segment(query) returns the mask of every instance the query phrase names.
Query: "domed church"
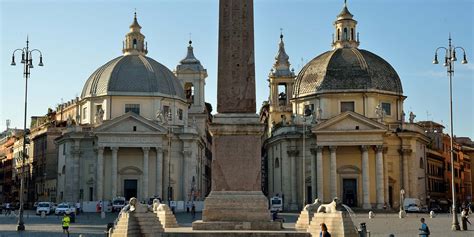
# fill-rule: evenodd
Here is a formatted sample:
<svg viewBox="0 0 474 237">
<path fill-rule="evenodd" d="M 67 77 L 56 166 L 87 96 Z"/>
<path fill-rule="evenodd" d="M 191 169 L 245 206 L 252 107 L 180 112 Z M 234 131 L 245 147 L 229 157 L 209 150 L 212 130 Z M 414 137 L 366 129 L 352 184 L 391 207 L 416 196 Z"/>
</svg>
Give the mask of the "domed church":
<svg viewBox="0 0 474 237">
<path fill-rule="evenodd" d="M 194 55 L 191 40 L 187 49 L 187 55 L 179 64 L 174 72 L 148 56 L 148 47 L 135 13 L 133 21 L 123 43 L 122 55 L 113 59 L 97 69 L 85 82 L 81 96 L 67 103 L 59 105 L 56 112 L 59 121 L 67 121 L 67 128 L 56 141 L 59 149 L 58 160 L 58 181 L 57 200 L 70 202 L 85 201 L 111 200 L 115 197 L 122 196 L 126 198 L 136 197 L 140 200 L 149 200 L 152 196 L 179 201 L 202 200 L 210 190 L 210 147 L 207 126 L 210 120 L 211 107 L 204 102 L 204 88 L 207 72 Z"/>
<path fill-rule="evenodd" d="M 296 76 L 290 68 L 289 57 L 286 53 L 282 34 L 274 65 L 269 76 L 270 92 L 269 101 L 262 107 L 261 118 L 266 124 L 263 158 L 264 164 L 264 192 L 269 196 L 283 196 L 284 210 L 300 210 L 307 203 L 312 203 L 316 197 L 328 203 L 336 197 L 348 206 L 365 209 L 398 208 L 400 204 L 400 193 L 403 188 L 405 197 L 419 198 L 422 203 L 426 201 L 424 173 L 425 157 L 424 152 L 428 139 L 424 134 L 423 129 L 413 122 L 414 114 L 406 122 L 403 103 L 406 98 L 403 94 L 402 83 L 395 69 L 381 57 L 367 50 L 358 48 L 360 44 L 357 23 L 345 3 L 334 24 L 335 32 L 333 36 L 332 49 L 317 56 L 304 66 Z"/>
</svg>

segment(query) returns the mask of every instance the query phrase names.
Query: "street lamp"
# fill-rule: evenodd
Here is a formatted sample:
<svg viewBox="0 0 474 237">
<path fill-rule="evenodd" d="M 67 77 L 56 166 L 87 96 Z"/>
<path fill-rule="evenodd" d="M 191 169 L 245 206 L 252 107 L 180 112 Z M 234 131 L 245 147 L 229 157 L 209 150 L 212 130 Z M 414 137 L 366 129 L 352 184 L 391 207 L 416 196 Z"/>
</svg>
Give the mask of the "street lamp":
<svg viewBox="0 0 474 237">
<path fill-rule="evenodd" d="M 303 157 L 302 161 L 303 163 L 302 168 L 303 172 L 303 185 L 302 189 L 303 193 L 303 199 L 302 206 L 304 207 L 306 204 L 306 165 L 305 163 L 306 159 L 305 152 L 306 146 L 305 148 L 306 129 L 306 118 L 309 116 L 311 116 L 312 112 L 310 108 L 305 108 L 303 114 Z"/>
<path fill-rule="evenodd" d="M 36 49 L 30 50 L 29 47 L 29 41 L 27 36 L 26 47 L 19 49 L 14 50 L 12 54 L 12 59 L 11 66 L 16 66 L 15 59 L 15 54 L 18 50 L 22 52 L 22 58 L 21 63 L 24 64 L 24 70 L 23 75 L 25 79 L 25 84 L 24 117 L 23 144 L 22 155 L 22 164 L 21 169 L 22 173 L 20 177 L 21 181 L 20 182 L 20 206 L 18 223 L 17 227 L 17 231 L 24 231 L 25 229 L 23 218 L 23 200 L 24 178 L 24 166 L 26 154 L 26 144 L 30 142 L 27 139 L 27 130 L 26 126 L 27 112 L 27 95 L 28 79 L 30 75 L 30 71 L 33 66 L 33 62 L 32 53 L 37 51 L 40 55 L 39 62 L 38 66 L 44 66 L 42 59 L 42 54 L 40 50 Z"/>
<path fill-rule="evenodd" d="M 460 230 L 459 222 L 458 222 L 456 210 L 456 201 L 454 179 L 454 165 L 453 154 L 454 150 L 453 143 L 453 120 L 452 97 L 452 79 L 454 72 L 454 62 L 457 61 L 456 54 L 456 49 L 461 49 L 463 52 L 463 60 L 460 62 L 463 64 L 467 64 L 467 59 L 465 50 L 461 47 L 457 47 L 453 46 L 451 42 L 452 40 L 449 34 L 449 41 L 448 48 L 444 47 L 438 47 L 435 52 L 435 57 L 432 64 L 438 64 L 438 60 L 437 55 L 439 49 L 445 49 L 445 58 L 443 66 L 447 67 L 447 71 L 449 78 L 450 104 L 450 149 L 451 171 L 451 176 L 452 196 L 453 202 L 452 207 L 453 215 L 452 226 L 452 230 Z"/>
<path fill-rule="evenodd" d="M 168 127 L 168 196 L 168 206 L 172 207 L 171 206 L 172 191 L 171 182 L 171 127 L 172 115 L 171 111 L 167 111 L 169 112 L 166 115 L 166 119 Z"/>
</svg>

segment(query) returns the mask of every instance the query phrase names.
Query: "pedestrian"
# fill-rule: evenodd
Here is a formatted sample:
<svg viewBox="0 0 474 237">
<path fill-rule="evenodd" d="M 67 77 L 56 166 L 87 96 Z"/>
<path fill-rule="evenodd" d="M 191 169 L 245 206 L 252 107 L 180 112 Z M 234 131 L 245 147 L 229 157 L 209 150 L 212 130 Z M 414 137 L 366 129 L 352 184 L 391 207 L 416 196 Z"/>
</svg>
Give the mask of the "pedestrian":
<svg viewBox="0 0 474 237">
<path fill-rule="evenodd" d="M 11 214 L 10 203 L 6 203 L 5 207 L 6 211 L 5 212 L 5 216 L 10 215 Z"/>
<path fill-rule="evenodd" d="M 193 220 L 195 217 L 196 213 L 196 209 L 194 203 L 193 203 L 191 207 L 191 213 Z"/>
<path fill-rule="evenodd" d="M 469 218 L 469 215 L 468 208 L 465 208 L 461 213 L 461 218 L 462 230 L 467 230 L 467 224 L 468 222 L 471 226 L 471 224 L 468 218 Z"/>
<path fill-rule="evenodd" d="M 321 228 L 320 237 L 331 237 L 331 235 L 328 231 L 328 229 L 325 223 L 322 223 L 320 224 Z"/>
<path fill-rule="evenodd" d="M 69 211 L 66 211 L 64 214 L 64 218 L 63 216 L 62 222 L 63 234 L 66 233 L 67 233 L 67 236 L 69 237 L 69 230 L 70 222 Z"/>
<path fill-rule="evenodd" d="M 420 237 L 428 237 L 430 235 L 430 231 L 426 223 L 425 224 L 425 220 L 426 219 L 422 218 L 420 220 L 422 224 L 420 230 L 419 228 L 420 232 Z"/>
</svg>

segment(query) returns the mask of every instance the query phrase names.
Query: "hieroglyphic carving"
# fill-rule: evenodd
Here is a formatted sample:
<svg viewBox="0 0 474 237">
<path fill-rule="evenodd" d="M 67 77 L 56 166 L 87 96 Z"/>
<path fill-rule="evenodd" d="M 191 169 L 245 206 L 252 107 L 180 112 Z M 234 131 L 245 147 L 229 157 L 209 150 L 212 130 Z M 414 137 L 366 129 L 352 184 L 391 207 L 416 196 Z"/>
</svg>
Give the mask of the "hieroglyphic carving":
<svg viewBox="0 0 474 237">
<path fill-rule="evenodd" d="M 217 111 L 220 113 L 256 113 L 255 87 L 254 43 L 253 8 L 253 0 L 244 1 L 238 0 L 229 0 L 227 1 L 220 1 L 219 44 L 218 67 L 218 100 Z"/>
</svg>

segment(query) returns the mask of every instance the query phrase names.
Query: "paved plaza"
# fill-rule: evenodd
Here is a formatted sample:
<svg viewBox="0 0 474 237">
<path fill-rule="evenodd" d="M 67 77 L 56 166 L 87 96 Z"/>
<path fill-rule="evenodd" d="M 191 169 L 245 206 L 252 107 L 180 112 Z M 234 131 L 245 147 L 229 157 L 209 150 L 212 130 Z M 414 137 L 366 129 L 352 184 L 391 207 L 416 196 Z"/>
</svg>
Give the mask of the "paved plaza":
<svg viewBox="0 0 474 237">
<path fill-rule="evenodd" d="M 468 226 L 471 230 L 455 232 L 450 231 L 451 217 L 449 214 L 440 214 L 436 218 L 430 219 L 427 214 L 409 214 L 407 218 L 399 219 L 396 214 L 377 214 L 374 219 L 368 219 L 368 215 L 364 213 L 358 213 L 353 219 L 354 224 L 358 226 L 360 222 L 365 222 L 369 231 L 371 237 L 386 237 L 392 234 L 397 237 L 413 237 L 418 236 L 418 229 L 420 225 L 419 219 L 424 216 L 431 231 L 431 237 L 444 236 L 457 236 L 461 237 L 474 236 L 474 226 Z M 35 215 L 32 211 L 27 211 L 25 217 L 25 224 L 27 231 L 20 233 L 15 232 L 17 218 L 13 216 L 0 215 L 0 237 L 21 236 L 27 237 L 30 236 L 44 236 L 46 237 L 67 236 L 62 234 L 61 223 L 61 217 L 50 215 L 43 219 Z M 76 237 L 80 234 L 86 237 L 93 236 L 105 236 L 105 230 L 107 223 L 113 222 L 117 214 L 108 213 L 106 219 L 100 219 L 99 215 L 94 213 L 86 213 L 76 216 L 76 223 L 71 223 L 70 231 L 72 236 Z M 191 227 L 192 219 L 190 213 L 178 213 L 176 216 L 181 227 L 174 230 L 176 232 L 192 232 Z M 294 231 L 294 226 L 298 217 L 298 213 L 282 213 L 281 216 L 285 218 L 284 228 L 288 230 Z M 196 219 L 201 219 L 200 213 L 197 213 Z"/>
</svg>

